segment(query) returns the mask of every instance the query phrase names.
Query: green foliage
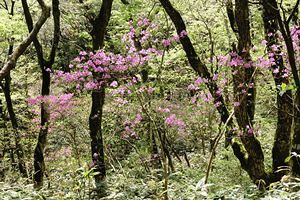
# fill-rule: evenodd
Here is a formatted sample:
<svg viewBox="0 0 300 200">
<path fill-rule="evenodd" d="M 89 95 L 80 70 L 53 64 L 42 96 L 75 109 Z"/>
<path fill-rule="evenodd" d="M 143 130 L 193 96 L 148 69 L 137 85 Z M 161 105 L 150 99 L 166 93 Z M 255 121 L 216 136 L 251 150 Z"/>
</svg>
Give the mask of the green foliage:
<svg viewBox="0 0 300 200">
<path fill-rule="evenodd" d="M 132 87 L 132 92 L 141 86 L 155 88 L 153 95 L 134 93 L 124 97 L 129 103 L 120 107 L 116 102 L 116 97 L 107 89 L 102 125 L 107 175 L 103 187 L 108 195 L 102 199 L 126 200 L 143 199 L 163 199 L 165 179 L 168 179 L 168 194 L 170 199 L 197 199 L 202 198 L 215 199 L 296 199 L 299 194 L 299 179 L 293 178 L 272 184 L 269 190 L 263 193 L 258 191 L 245 172 L 239 167 L 239 163 L 231 151 L 223 148 L 222 139 L 213 161 L 212 171 L 207 184 L 203 184 L 212 143 L 220 128 L 220 120 L 213 102 L 207 103 L 201 100 L 196 104 L 191 103 L 192 93 L 186 89 L 197 77 L 189 65 L 181 44 L 174 44 L 163 50 L 163 58 L 158 56 L 147 63 L 143 69 L 149 72 L 149 81 Z M 89 95 L 81 94 L 75 97 L 75 107 L 71 114 L 63 113 L 53 126 L 48 136 L 48 143 L 45 151 L 46 173 L 44 187 L 39 190 L 34 189 L 31 178 L 34 172 L 32 163 L 33 153 L 39 129 L 33 121 L 34 116 L 27 103 L 27 98 L 39 95 L 41 87 L 40 81 L 41 75 L 34 49 L 30 47 L 20 59 L 17 66 L 12 72 L 11 93 L 15 112 L 18 120 L 29 178 L 21 178 L 9 152 L 14 153 L 15 145 L 12 126 L 9 120 L 2 90 L 0 95 L 0 99 L 4 105 L 5 118 L 0 117 L 0 199 L 96 199 L 94 172 L 89 166 L 91 164 L 89 128 L 88 120 L 91 103 Z M 230 108 L 233 95 L 229 85 L 232 81 L 231 70 L 217 65 L 215 56 L 227 54 L 236 38 L 228 23 L 224 2 L 212 0 L 173 1 L 173 4 L 182 14 L 187 26 L 187 31 L 200 57 L 212 73 L 217 72 L 229 81 L 228 85 L 221 85 L 221 88 L 226 87 L 226 104 Z M 89 18 L 98 14 L 102 1 L 88 0 L 82 4 L 77 1 L 61 1 L 61 37 L 54 69 L 69 70 L 68 66 L 81 50 L 89 51 L 92 47 L 90 34 L 91 28 Z M 118 1 L 114 1 L 112 14 L 105 40 L 105 50 L 116 54 L 127 52 L 121 38 L 128 31 L 130 18 L 136 23 L 139 17 L 146 17 L 162 27 L 153 34 L 160 39 L 165 39 L 175 34 L 175 29 L 165 12 L 156 1 L 130 0 L 127 6 Z M 266 169 L 271 170 L 272 143 L 276 121 L 277 111 L 274 107 L 276 100 L 276 89 L 283 95 L 287 90 L 295 91 L 294 84 L 283 84 L 275 87 L 271 72 L 257 70 L 257 101 L 254 129 L 262 144 L 265 155 Z M 28 33 L 19 0 L 16 2 L 16 16 L 10 17 L 4 9 L 0 8 L 0 50 L 2 63 L 6 60 L 9 41 L 14 37 L 16 46 Z M 151 141 L 151 135 L 158 136 L 159 130 L 167 135 L 170 143 L 168 147 L 176 170 L 165 177 L 163 169 L 156 166 Z M 251 4 L 252 43 L 256 47 L 264 37 L 259 6 Z M 172 106 L 172 113 L 185 122 L 184 132 L 166 125 L 165 121 L 170 113 L 158 112 L 158 108 L 166 108 Z M 50 19 L 39 35 L 39 39 L 45 48 L 45 54 L 49 55 L 53 25 Z M 137 137 L 125 137 L 124 132 L 126 122 L 135 120 L 137 112 L 143 114 L 143 118 L 134 130 Z M 256 52 L 252 52 L 253 60 L 265 53 L 261 47 L 257 47 Z M 57 87 L 53 85 L 51 92 L 55 94 L 65 90 L 67 85 Z M 31 2 L 35 21 L 39 13 L 35 1 Z M 157 136 L 158 154 L 162 154 L 161 142 Z M 284 6 L 289 10 L 293 1 L 285 1 Z M 4 146 L 13 149 L 2 156 Z M 209 92 L 205 86 L 201 85 L 199 90 L 204 93 Z"/>
</svg>

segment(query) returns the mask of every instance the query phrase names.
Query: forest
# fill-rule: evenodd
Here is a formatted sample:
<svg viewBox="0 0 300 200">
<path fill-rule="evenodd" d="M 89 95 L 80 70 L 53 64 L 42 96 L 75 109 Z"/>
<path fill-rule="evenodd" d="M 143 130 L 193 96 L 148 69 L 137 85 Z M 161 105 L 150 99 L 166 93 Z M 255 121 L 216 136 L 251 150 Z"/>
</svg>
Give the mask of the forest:
<svg viewBox="0 0 300 200">
<path fill-rule="evenodd" d="M 156 199 L 168 200 L 235 199 L 300 199 L 300 39 L 299 0 L 101 0 L 0 0 L 0 199 L 6 200 L 55 199 L 149 200 Z"/>
</svg>

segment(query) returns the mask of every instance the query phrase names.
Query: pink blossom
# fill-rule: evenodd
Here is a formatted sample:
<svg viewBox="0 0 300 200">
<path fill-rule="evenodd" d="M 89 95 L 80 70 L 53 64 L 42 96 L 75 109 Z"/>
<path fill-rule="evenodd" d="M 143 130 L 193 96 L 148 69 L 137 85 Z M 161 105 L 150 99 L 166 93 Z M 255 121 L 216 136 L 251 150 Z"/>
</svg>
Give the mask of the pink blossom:
<svg viewBox="0 0 300 200">
<path fill-rule="evenodd" d="M 172 37 L 171 40 L 171 41 L 178 42 L 180 41 L 180 37 L 177 35 L 176 35 Z"/>
<path fill-rule="evenodd" d="M 143 24 L 146 26 L 149 26 L 151 22 L 150 21 L 148 18 L 144 18 L 143 20 Z"/>
<path fill-rule="evenodd" d="M 168 108 L 163 108 L 159 107 L 158 110 L 160 112 L 169 113 L 170 111 L 170 109 Z"/>
<path fill-rule="evenodd" d="M 218 79 L 218 74 L 214 74 L 212 79 L 215 81 Z"/>
<path fill-rule="evenodd" d="M 197 101 L 197 97 L 195 96 L 193 96 L 191 100 L 192 104 L 195 104 Z"/>
<path fill-rule="evenodd" d="M 268 42 L 266 40 L 262 40 L 261 44 L 264 46 L 268 46 L 267 45 Z"/>
<path fill-rule="evenodd" d="M 185 126 L 185 124 L 182 120 L 178 119 L 177 118 L 175 114 L 172 114 L 165 119 L 165 124 L 172 126 L 176 126 L 180 128 L 184 128 Z"/>
<path fill-rule="evenodd" d="M 204 82 L 204 81 L 200 76 L 199 78 L 195 80 L 194 84 L 196 85 L 194 86 L 198 86 Z"/>
<path fill-rule="evenodd" d="M 191 91 L 198 89 L 197 88 L 194 84 L 190 84 L 187 89 Z"/>
<path fill-rule="evenodd" d="M 279 73 L 279 69 L 277 68 L 276 67 L 273 71 L 274 75 L 275 74 Z"/>
<path fill-rule="evenodd" d="M 117 87 L 118 85 L 117 81 L 113 81 L 110 85 L 112 87 Z"/>
<path fill-rule="evenodd" d="M 238 102 L 234 102 L 234 107 L 236 107 L 240 106 L 240 103 Z"/>
<path fill-rule="evenodd" d="M 142 115 L 138 113 L 136 116 L 134 123 L 137 124 L 139 124 L 142 120 Z"/>
<path fill-rule="evenodd" d="M 148 94 L 152 94 L 153 93 L 155 89 L 151 87 L 150 86 L 147 90 Z"/>
<path fill-rule="evenodd" d="M 180 32 L 179 37 L 182 38 L 186 37 L 188 34 L 186 30 L 184 30 Z"/>
<path fill-rule="evenodd" d="M 166 47 L 170 46 L 171 45 L 171 41 L 168 39 L 163 39 L 162 42 L 163 46 Z"/>
<path fill-rule="evenodd" d="M 217 102 L 213 105 L 217 108 L 221 106 L 222 104 L 222 103 L 218 101 L 219 102 Z"/>
</svg>

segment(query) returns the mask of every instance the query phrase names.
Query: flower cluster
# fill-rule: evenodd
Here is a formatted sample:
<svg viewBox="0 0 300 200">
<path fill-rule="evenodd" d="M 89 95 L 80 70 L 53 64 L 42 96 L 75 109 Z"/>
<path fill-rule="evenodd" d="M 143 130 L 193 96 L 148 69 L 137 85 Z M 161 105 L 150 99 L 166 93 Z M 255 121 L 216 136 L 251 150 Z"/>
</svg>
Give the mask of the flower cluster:
<svg viewBox="0 0 300 200">
<path fill-rule="evenodd" d="M 70 67 L 73 71 L 65 73 L 61 71 L 57 72 L 56 75 L 57 80 L 59 80 L 69 84 L 73 83 L 76 87 L 77 91 L 88 90 L 97 90 L 103 87 L 110 87 L 114 88 L 118 86 L 120 82 L 125 81 L 132 78 L 131 75 L 138 71 L 140 66 L 143 66 L 149 59 L 151 54 L 156 52 L 151 49 L 147 49 L 142 54 L 138 53 L 134 53 L 124 56 L 119 54 L 107 53 L 103 50 L 101 50 L 95 53 L 91 53 L 81 52 L 79 56 L 75 60 L 75 65 L 71 65 Z"/>
<path fill-rule="evenodd" d="M 135 131 L 135 130 L 141 122 L 142 122 L 143 118 L 141 113 L 137 113 L 135 116 L 135 117 L 133 121 L 127 120 L 125 120 L 123 124 L 124 128 L 124 130 L 122 132 L 122 138 L 130 138 L 139 139 L 139 138 L 136 132 Z"/>
<path fill-rule="evenodd" d="M 178 127 L 178 128 L 183 129 L 185 128 L 185 124 L 182 120 L 177 118 L 176 114 L 172 114 L 170 115 L 165 119 L 165 123 L 166 125 Z"/>
<path fill-rule="evenodd" d="M 30 98 L 27 100 L 29 105 L 33 107 L 33 113 L 37 116 L 39 115 L 39 107 L 42 103 L 46 106 L 50 116 L 49 121 L 51 122 L 49 123 L 54 122 L 61 118 L 63 118 L 67 115 L 69 115 L 72 113 L 72 109 L 74 108 L 73 94 L 69 93 L 70 94 L 63 94 L 58 96 L 54 95 L 44 96 L 38 96 L 34 98 Z M 37 125 L 41 123 L 40 122 L 38 117 L 33 120 Z"/>
<path fill-rule="evenodd" d="M 174 35 L 171 37 L 167 39 L 163 39 L 162 41 L 162 45 L 165 47 L 167 47 L 171 45 L 173 43 L 177 43 L 181 40 L 180 39 L 184 38 L 189 34 L 185 31 L 187 30 L 183 30 L 179 35 Z"/>
</svg>

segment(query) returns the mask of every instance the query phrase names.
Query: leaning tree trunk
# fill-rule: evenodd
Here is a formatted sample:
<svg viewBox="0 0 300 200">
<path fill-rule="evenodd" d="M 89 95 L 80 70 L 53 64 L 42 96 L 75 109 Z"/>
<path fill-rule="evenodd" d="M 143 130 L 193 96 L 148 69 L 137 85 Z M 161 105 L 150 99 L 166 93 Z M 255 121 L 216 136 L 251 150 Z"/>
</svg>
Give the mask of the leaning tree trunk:
<svg viewBox="0 0 300 200">
<path fill-rule="evenodd" d="M 102 183 L 105 177 L 106 173 L 104 157 L 104 146 L 103 142 L 101 126 L 102 122 L 102 116 L 105 97 L 105 88 L 103 87 L 97 91 L 93 91 L 91 96 L 92 98 L 92 105 L 90 114 L 89 119 L 89 123 L 91 143 L 91 150 L 93 163 L 95 163 L 95 172 L 99 173 L 94 177 L 96 182 L 97 188 L 101 193 L 98 195 L 103 195 L 101 189 Z M 99 13 L 95 18 L 90 21 L 92 25 L 92 29 L 91 34 L 92 38 L 93 50 L 94 52 L 102 48 L 103 48 L 106 31 L 111 14 L 113 0 L 103 0 L 101 8 Z"/>
<path fill-rule="evenodd" d="M 292 107 L 293 103 L 293 99 L 291 90 L 286 91 L 283 95 L 278 94 L 280 92 L 277 88 L 277 125 L 274 139 L 274 143 L 272 151 L 273 165 L 273 173 L 272 182 L 281 180 L 279 179 L 288 172 L 286 170 L 282 170 L 278 171 L 281 167 L 288 167 L 288 163 L 286 163 L 286 158 L 290 155 L 291 135 L 291 129 L 293 117 L 292 118 L 293 111 Z M 289 85 L 289 80 L 287 76 L 283 76 L 286 70 L 283 59 L 281 55 L 281 50 L 282 48 L 278 41 L 278 37 L 277 32 L 279 30 L 278 23 L 274 14 L 272 7 L 276 7 L 276 1 L 263 0 L 262 5 L 263 11 L 262 16 L 264 24 L 265 33 L 265 37 L 268 43 L 267 44 L 268 53 L 275 56 L 269 57 L 275 59 L 275 63 L 271 69 L 280 71 L 277 73 L 272 73 L 276 86 L 281 86 L 283 83 Z M 272 49 L 272 44 L 281 47 L 275 53 Z"/>
<path fill-rule="evenodd" d="M 8 73 L 8 74 L 5 78 L 5 82 L 3 88 L 2 88 L 4 92 L 6 103 L 7 109 L 12 126 L 14 132 L 14 136 L 16 148 L 16 154 L 18 158 L 18 167 L 23 176 L 27 177 L 27 173 L 26 166 L 24 160 L 24 154 L 22 144 L 20 143 L 21 139 L 20 137 L 19 128 L 17 120 L 13 107 L 11 96 L 10 86 L 11 80 L 10 73 Z M 9 51 L 9 56 L 12 52 L 13 48 L 14 47 L 10 46 Z"/>
</svg>

